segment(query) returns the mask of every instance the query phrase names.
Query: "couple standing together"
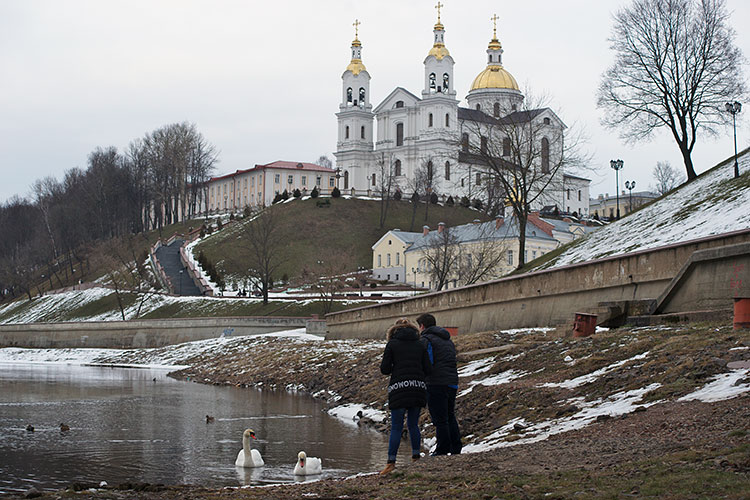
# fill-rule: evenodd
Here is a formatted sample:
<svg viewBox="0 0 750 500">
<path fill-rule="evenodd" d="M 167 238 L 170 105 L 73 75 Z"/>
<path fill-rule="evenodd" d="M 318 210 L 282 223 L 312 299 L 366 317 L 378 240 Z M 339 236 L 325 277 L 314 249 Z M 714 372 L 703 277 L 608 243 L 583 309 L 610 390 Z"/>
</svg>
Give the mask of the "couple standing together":
<svg viewBox="0 0 750 500">
<path fill-rule="evenodd" d="M 390 375 L 388 390 L 388 400 L 391 413 L 391 426 L 387 464 L 380 474 L 384 475 L 393 471 L 402 434 L 405 415 L 412 449 L 412 461 L 420 459 L 421 437 L 418 422 L 421 410 L 426 404 L 435 428 L 437 444 L 433 455 L 459 454 L 462 447 L 460 433 L 455 414 L 455 402 L 458 385 L 456 350 L 448 331 L 437 326 L 433 315 L 425 313 L 417 317 L 417 326 L 404 318 L 398 320 L 387 332 L 387 341 L 380 368 L 383 375 Z"/>
</svg>

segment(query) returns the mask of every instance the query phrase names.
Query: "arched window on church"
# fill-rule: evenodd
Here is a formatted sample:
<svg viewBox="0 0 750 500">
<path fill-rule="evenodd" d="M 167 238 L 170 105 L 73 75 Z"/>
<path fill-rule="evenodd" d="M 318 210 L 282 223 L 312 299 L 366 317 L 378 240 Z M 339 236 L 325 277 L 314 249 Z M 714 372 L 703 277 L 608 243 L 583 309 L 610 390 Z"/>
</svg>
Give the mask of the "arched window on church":
<svg viewBox="0 0 750 500">
<path fill-rule="evenodd" d="M 429 160 L 427 164 L 427 177 L 428 185 L 432 185 L 433 175 L 433 164 L 432 160 Z"/>
<path fill-rule="evenodd" d="M 487 137 L 483 136 L 481 136 L 480 141 L 480 151 L 483 153 L 487 153 L 487 147 L 488 143 L 487 141 Z"/>
<path fill-rule="evenodd" d="M 503 156 L 509 156 L 511 147 L 510 138 L 508 137 L 504 137 L 503 140 L 502 146 Z"/>
<path fill-rule="evenodd" d="M 462 149 L 463 152 L 468 152 L 469 150 L 469 134 L 465 132 L 462 135 L 461 141 Z"/>
<path fill-rule="evenodd" d="M 366 137 L 366 135 L 365 126 L 361 126 L 361 139 L 365 139 Z"/>
<path fill-rule="evenodd" d="M 351 87 L 348 87 L 346 93 L 347 91 L 347 104 L 351 105 L 353 98 L 353 92 Z"/>
<path fill-rule="evenodd" d="M 429 113 L 428 118 L 428 127 L 433 127 L 433 114 L 431 113 Z"/>
<path fill-rule="evenodd" d="M 549 173 L 550 169 L 550 160 L 549 141 L 546 137 L 541 140 L 541 151 L 542 169 L 542 173 Z"/>
<path fill-rule="evenodd" d="M 445 163 L 445 177 L 444 175 L 445 180 L 450 180 L 450 163 L 451 162 L 447 161 Z"/>
<path fill-rule="evenodd" d="M 431 73 L 429 76 L 429 86 L 430 90 L 434 92 L 436 88 L 436 77 L 435 73 Z"/>
<path fill-rule="evenodd" d="M 481 108 L 480 104 L 476 104 L 476 110 L 480 110 Z"/>
<path fill-rule="evenodd" d="M 359 103 L 361 107 L 364 107 L 365 103 L 365 89 L 362 87 L 360 87 L 359 92 Z"/>
<path fill-rule="evenodd" d="M 349 188 L 349 173 L 350 172 L 346 171 L 344 173 L 344 188 L 345 190 Z"/>
<path fill-rule="evenodd" d="M 349 126 L 346 126 L 345 129 L 345 139 L 349 139 Z"/>
<path fill-rule="evenodd" d="M 403 123 L 397 123 L 396 126 L 396 146 L 402 146 L 404 141 L 404 138 Z"/>
<path fill-rule="evenodd" d="M 394 176 L 400 176 L 402 175 L 401 170 L 401 160 L 397 159 L 394 163 Z"/>
<path fill-rule="evenodd" d="M 543 123 L 546 125 L 550 125 L 551 122 L 549 117 L 546 117 L 543 119 Z"/>
<path fill-rule="evenodd" d="M 500 115 L 500 106 L 499 102 L 495 102 L 494 105 L 493 109 L 493 113 L 495 117 L 499 117 Z"/>
<path fill-rule="evenodd" d="M 372 186 L 376 186 L 376 175 L 374 172 L 372 175 L 372 181 L 371 179 L 372 185 Z"/>
<path fill-rule="evenodd" d="M 404 106 L 404 102 L 400 100 L 396 102 L 394 107 L 397 108 L 403 108 Z"/>
<path fill-rule="evenodd" d="M 449 91 L 449 83 L 450 78 L 448 73 L 444 73 L 443 78 L 443 92 L 446 93 Z"/>
<path fill-rule="evenodd" d="M 446 113 L 445 118 L 445 127 L 448 128 L 450 127 L 450 114 L 448 113 Z"/>
</svg>

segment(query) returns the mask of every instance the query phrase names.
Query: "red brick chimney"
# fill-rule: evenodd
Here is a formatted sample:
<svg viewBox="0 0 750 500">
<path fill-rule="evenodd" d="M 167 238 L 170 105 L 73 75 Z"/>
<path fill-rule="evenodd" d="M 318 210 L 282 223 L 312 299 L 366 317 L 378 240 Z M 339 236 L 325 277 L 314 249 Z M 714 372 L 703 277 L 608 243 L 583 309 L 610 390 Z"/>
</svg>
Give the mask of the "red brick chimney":
<svg viewBox="0 0 750 500">
<path fill-rule="evenodd" d="M 438 225 L 438 234 L 442 233 L 444 231 L 445 227 L 445 223 L 443 222 L 439 222 Z"/>
<path fill-rule="evenodd" d="M 423 228 L 423 236 L 425 236 L 430 233 L 430 229 L 428 225 L 424 225 Z"/>
<path fill-rule="evenodd" d="M 504 222 L 504 218 L 501 216 L 497 216 L 495 220 L 495 228 L 496 230 L 503 226 Z"/>
</svg>

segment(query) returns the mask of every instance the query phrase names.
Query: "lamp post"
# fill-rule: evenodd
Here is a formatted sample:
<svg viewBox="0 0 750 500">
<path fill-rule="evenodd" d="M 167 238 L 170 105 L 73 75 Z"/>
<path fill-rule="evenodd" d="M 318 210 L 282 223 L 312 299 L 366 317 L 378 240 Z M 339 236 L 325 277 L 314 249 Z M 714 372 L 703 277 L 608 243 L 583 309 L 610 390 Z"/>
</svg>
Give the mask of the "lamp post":
<svg viewBox="0 0 750 500">
<path fill-rule="evenodd" d="M 735 157 L 734 166 L 734 177 L 737 178 L 739 177 L 739 171 L 737 157 L 737 151 L 736 128 L 736 114 L 741 111 L 741 103 L 736 101 L 733 103 L 727 102 L 725 105 L 726 111 L 732 115 L 733 120 L 734 142 Z"/>
<path fill-rule="evenodd" d="M 620 219 L 619 200 L 619 172 L 623 167 L 624 162 L 620 159 L 615 160 L 611 160 L 610 163 L 611 168 L 615 170 L 616 174 L 616 201 L 617 199 L 616 219 L 618 220 Z"/>
<path fill-rule="evenodd" d="M 179 270 L 179 295 L 182 296 L 182 291 L 183 275 L 184 269 L 180 269 L 182 270 Z"/>
<path fill-rule="evenodd" d="M 625 180 L 625 186 L 627 190 L 628 188 L 629 194 L 629 208 L 628 213 L 632 212 L 633 211 L 632 198 L 632 190 L 635 188 L 636 184 L 636 180 L 630 181 Z"/>
</svg>

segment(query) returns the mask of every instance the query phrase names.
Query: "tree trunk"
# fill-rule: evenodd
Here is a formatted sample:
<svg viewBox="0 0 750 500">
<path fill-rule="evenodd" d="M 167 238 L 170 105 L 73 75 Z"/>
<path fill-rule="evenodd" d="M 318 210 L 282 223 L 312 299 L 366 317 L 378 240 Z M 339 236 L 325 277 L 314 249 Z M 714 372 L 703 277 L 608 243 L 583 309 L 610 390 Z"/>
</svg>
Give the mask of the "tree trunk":
<svg viewBox="0 0 750 500">
<path fill-rule="evenodd" d="M 687 177 L 688 182 L 696 178 L 697 176 L 696 172 L 695 172 L 690 151 L 687 150 L 687 147 L 680 144 L 680 148 L 683 158 L 684 164 L 686 169 Z"/>
</svg>

